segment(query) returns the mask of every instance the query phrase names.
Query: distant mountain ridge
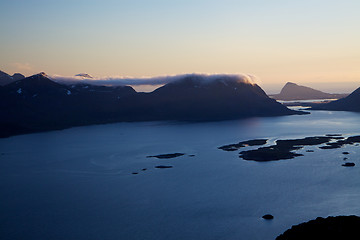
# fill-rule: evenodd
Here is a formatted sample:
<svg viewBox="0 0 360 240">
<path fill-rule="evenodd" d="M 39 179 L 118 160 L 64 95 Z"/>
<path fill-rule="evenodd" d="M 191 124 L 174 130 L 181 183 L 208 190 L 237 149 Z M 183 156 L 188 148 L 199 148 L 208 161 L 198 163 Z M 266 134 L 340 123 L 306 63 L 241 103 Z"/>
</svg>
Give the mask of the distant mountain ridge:
<svg viewBox="0 0 360 240">
<path fill-rule="evenodd" d="M 287 82 L 284 86 L 279 94 L 272 95 L 271 97 L 277 100 L 283 100 L 287 101 L 296 100 L 302 100 L 321 99 L 337 99 L 342 98 L 347 96 L 349 94 L 336 94 L 326 93 L 309 87 L 298 85 L 294 83 L 290 82 Z"/>
<path fill-rule="evenodd" d="M 165 85 L 150 93 L 139 93 L 129 86 L 112 87 L 106 86 L 98 86 L 87 84 L 79 84 L 65 85 L 53 81 L 43 72 L 30 77 L 14 82 L 0 88 L 0 132 L 3 137 L 17 134 L 67 128 L 73 126 L 126 121 L 156 121 L 160 120 L 201 121 L 234 119 L 247 117 L 274 116 L 298 114 L 305 113 L 291 110 L 267 96 L 263 90 L 257 85 L 242 81 L 232 76 L 223 76 L 210 80 L 200 75 L 191 75 Z"/>
<path fill-rule="evenodd" d="M 12 82 L 26 78 L 25 77 L 25 76 L 19 73 L 16 73 L 12 75 L 12 76 L 2 71 L 0 71 L 0 86 L 4 86 Z"/>
</svg>

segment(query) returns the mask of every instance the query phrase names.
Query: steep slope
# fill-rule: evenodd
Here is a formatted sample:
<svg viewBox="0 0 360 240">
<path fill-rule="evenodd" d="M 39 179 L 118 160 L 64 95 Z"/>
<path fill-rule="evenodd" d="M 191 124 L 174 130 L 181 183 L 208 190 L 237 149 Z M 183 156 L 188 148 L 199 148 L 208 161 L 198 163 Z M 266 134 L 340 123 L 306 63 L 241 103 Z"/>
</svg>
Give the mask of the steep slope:
<svg viewBox="0 0 360 240">
<path fill-rule="evenodd" d="M 323 92 L 309 87 L 298 85 L 294 83 L 289 82 L 285 84 L 285 85 L 282 89 L 280 93 L 281 94 L 272 95 L 273 98 L 277 100 L 302 100 L 321 99 L 338 99 L 347 96 L 347 94 L 332 94 Z"/>
<path fill-rule="evenodd" d="M 318 104 L 311 109 L 316 110 L 326 110 L 345 111 L 349 111 L 360 112 L 360 88 L 359 88 L 354 91 L 348 96 L 344 98 L 331 102 L 324 104 Z"/>
</svg>

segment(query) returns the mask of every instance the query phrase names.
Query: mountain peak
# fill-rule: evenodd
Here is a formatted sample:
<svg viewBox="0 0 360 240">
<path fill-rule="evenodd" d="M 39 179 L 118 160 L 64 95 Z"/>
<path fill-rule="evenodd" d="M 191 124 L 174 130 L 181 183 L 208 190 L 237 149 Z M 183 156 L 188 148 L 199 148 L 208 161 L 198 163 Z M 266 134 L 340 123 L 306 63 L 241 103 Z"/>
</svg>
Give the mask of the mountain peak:
<svg viewBox="0 0 360 240">
<path fill-rule="evenodd" d="M 345 96 L 341 94 L 333 94 L 327 93 L 308 87 L 296 84 L 291 82 L 287 82 L 281 90 L 280 94 L 273 95 L 274 98 L 278 100 L 299 100 L 320 99 L 327 99 L 340 98 Z"/>
<path fill-rule="evenodd" d="M 30 76 L 19 81 L 17 81 L 23 83 L 21 84 L 30 85 L 36 85 L 40 86 L 45 85 L 43 86 L 50 84 L 57 84 L 44 72 L 40 72 L 40 73 Z"/>
<path fill-rule="evenodd" d="M 25 78 L 25 76 L 20 73 L 14 73 L 12 77 L 13 80 L 16 81 L 21 80 Z"/>
<path fill-rule="evenodd" d="M 165 85 L 166 86 L 181 86 L 190 88 L 215 87 L 231 87 L 229 86 L 235 87 L 240 84 L 256 85 L 251 81 L 250 77 L 239 75 L 234 75 L 218 74 L 214 75 L 196 74 L 188 74 L 179 77 L 179 78 Z"/>
<path fill-rule="evenodd" d="M 36 75 L 36 76 L 40 76 L 48 78 L 49 77 L 45 72 L 41 72 L 37 74 Z"/>
<path fill-rule="evenodd" d="M 184 100 L 189 98 L 189 96 L 200 101 L 206 101 L 205 98 L 212 102 L 215 98 L 221 101 L 226 101 L 226 98 L 229 102 L 234 101 L 243 101 L 237 98 L 247 99 L 245 98 L 252 99 L 252 98 L 261 99 L 268 98 L 265 92 L 257 85 L 251 81 L 250 77 L 239 75 L 230 75 L 222 74 L 214 75 L 192 74 L 188 74 L 155 90 L 154 93 L 162 96 L 163 98 L 167 97 L 170 99 L 175 98 Z"/>
<path fill-rule="evenodd" d="M 86 79 L 90 79 L 94 78 L 90 75 L 86 73 L 81 73 L 74 75 L 77 77 L 81 77 Z"/>
<path fill-rule="evenodd" d="M 287 82 L 284 87 L 289 86 L 300 86 L 295 83 L 291 82 Z"/>
</svg>

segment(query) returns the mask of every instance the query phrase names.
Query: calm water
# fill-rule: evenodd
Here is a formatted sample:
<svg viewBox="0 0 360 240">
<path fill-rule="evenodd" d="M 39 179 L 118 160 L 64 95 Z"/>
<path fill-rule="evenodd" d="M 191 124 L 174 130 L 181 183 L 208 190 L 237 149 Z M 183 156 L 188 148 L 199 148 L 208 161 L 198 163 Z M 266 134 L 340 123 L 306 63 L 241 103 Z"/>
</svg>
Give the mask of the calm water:
<svg viewBox="0 0 360 240">
<path fill-rule="evenodd" d="M 257 118 L 245 120 L 191 124 L 158 122 L 146 123 L 124 123 L 73 128 L 67 130 L 18 136 L 0 140 L 0 239 L 77 239 L 95 240 L 106 239 L 167 239 L 273 239 L 292 225 L 321 216 L 360 214 L 360 146 L 349 146 L 341 149 L 323 150 L 311 146 L 299 151 L 306 156 L 293 159 L 263 163 L 241 160 L 236 152 L 224 152 L 216 148 L 223 145 L 256 138 L 283 139 L 337 133 L 348 135 L 360 135 L 360 113 L 318 111 L 306 116 L 293 116 L 270 118 Z M 182 151 L 188 155 L 172 159 L 160 160 L 145 156 Z M 343 168 L 343 151 L 349 151 L 348 160 L 357 164 L 354 168 Z M 261 216 L 268 213 L 274 215 L 274 221 L 262 220 Z M 156 165 L 173 165 L 172 169 L 155 169 Z M 308 149 L 315 149 L 314 153 L 304 152 Z"/>
</svg>

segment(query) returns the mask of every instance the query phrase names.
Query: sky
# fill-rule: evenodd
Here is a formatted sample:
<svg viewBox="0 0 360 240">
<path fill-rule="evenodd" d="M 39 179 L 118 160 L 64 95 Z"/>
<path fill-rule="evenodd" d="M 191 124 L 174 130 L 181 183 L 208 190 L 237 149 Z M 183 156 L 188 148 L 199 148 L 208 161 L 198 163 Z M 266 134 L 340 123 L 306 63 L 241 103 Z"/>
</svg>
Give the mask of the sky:
<svg viewBox="0 0 360 240">
<path fill-rule="evenodd" d="M 280 85 L 289 81 L 301 84 L 360 84 L 360 1 L 356 0 L 271 0 L 223 0 L 219 1 L 207 0 L 128 0 L 0 0 L 0 69 L 10 74 L 20 72 L 28 76 L 43 71 L 49 74 L 64 76 L 72 76 L 79 73 L 87 73 L 93 76 L 104 77 L 131 77 L 135 78 L 193 73 L 218 74 L 249 74 L 257 77 L 259 85 Z"/>
</svg>

